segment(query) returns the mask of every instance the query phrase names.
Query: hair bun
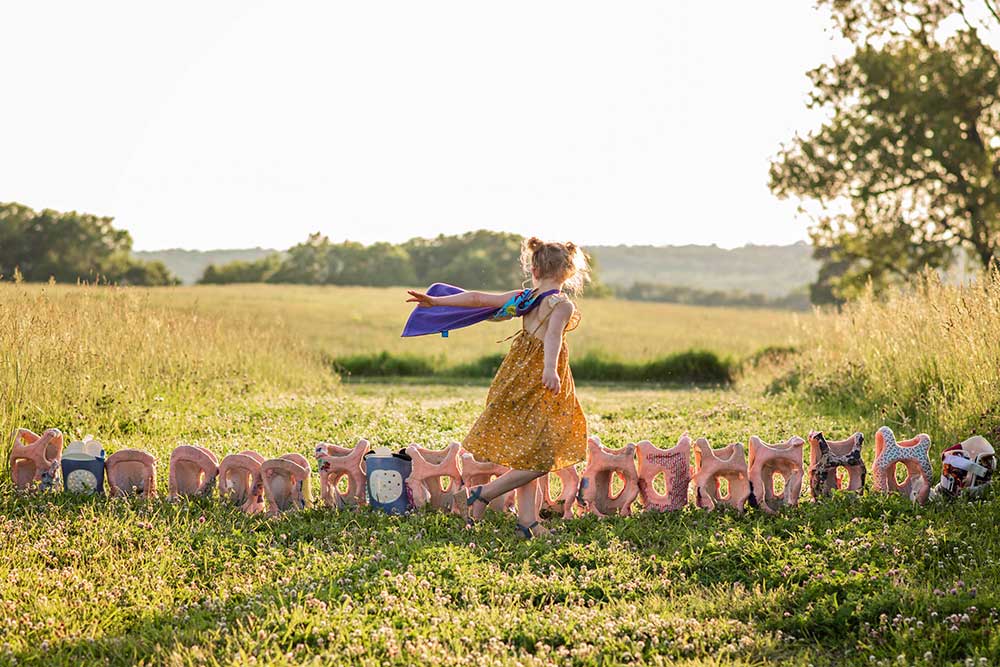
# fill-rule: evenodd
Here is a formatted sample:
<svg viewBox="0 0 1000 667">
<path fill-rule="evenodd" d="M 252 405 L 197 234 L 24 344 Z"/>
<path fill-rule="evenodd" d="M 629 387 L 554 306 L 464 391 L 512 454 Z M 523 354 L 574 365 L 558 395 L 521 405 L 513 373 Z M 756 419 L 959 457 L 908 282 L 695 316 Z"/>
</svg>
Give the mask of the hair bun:
<svg viewBox="0 0 1000 667">
<path fill-rule="evenodd" d="M 543 246 L 544 242 L 537 237 L 533 236 L 526 241 L 526 244 L 529 250 L 533 252 L 537 250 Z"/>
</svg>

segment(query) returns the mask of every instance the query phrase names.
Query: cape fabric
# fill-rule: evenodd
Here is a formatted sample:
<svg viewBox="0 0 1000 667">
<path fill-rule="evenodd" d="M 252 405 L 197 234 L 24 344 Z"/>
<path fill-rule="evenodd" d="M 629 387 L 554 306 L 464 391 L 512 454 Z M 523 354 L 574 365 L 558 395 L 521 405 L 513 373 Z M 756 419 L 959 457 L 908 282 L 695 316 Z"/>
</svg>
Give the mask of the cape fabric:
<svg viewBox="0 0 1000 667">
<path fill-rule="evenodd" d="M 531 290 L 526 290 L 500 308 L 491 307 L 473 308 L 468 307 L 446 306 L 417 307 L 413 309 L 403 329 L 402 337 L 408 337 L 440 333 L 445 334 L 451 330 L 465 327 L 488 320 L 501 320 L 516 316 L 522 316 L 538 305 L 544 297 L 557 292 L 553 290 L 535 296 L 531 294 Z M 447 296 L 466 292 L 461 288 L 443 283 L 435 283 L 425 292 L 430 296 Z M 527 300 L 522 299 L 527 296 Z"/>
</svg>

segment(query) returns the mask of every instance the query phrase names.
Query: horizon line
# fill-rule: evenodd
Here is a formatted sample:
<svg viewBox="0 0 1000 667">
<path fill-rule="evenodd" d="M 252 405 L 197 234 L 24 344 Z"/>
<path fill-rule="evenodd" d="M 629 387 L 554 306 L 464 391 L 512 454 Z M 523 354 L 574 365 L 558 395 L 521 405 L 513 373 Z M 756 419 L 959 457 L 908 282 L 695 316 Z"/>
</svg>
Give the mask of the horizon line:
<svg viewBox="0 0 1000 667">
<path fill-rule="evenodd" d="M 788 243 L 758 243 L 748 242 L 741 245 L 727 246 L 714 243 L 658 244 L 644 243 L 609 243 L 579 244 L 585 250 L 589 248 L 615 248 L 622 247 L 645 248 L 713 248 L 729 251 L 750 248 L 782 248 L 796 246 L 813 246 L 809 241 L 799 240 Z M 186 248 L 176 246 L 167 248 L 145 249 L 132 248 L 132 253 L 183 252 L 197 252 L 202 253 L 217 252 L 268 251 L 276 253 L 283 253 L 290 250 L 258 246 L 203 248 Z M 406 242 L 377 241 L 370 243 L 358 242 L 365 247 L 369 247 L 375 243 L 389 243 L 393 245 L 401 245 Z M 350 242 L 350 238 L 342 241 L 330 241 L 335 244 Z M 418 237 L 411 238 L 437 238 L 435 237 Z M 457 235 L 443 235 L 447 236 L 459 236 Z"/>
</svg>

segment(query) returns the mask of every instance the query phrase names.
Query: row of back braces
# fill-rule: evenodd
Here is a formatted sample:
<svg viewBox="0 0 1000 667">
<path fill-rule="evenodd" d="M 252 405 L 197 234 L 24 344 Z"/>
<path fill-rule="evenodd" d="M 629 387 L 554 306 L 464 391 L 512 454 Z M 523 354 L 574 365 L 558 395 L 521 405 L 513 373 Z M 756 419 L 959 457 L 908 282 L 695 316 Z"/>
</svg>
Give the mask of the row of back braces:
<svg viewBox="0 0 1000 667">
<path fill-rule="evenodd" d="M 692 481 L 696 506 L 708 509 L 726 506 L 742 511 L 748 504 L 769 513 L 798 503 L 804 477 L 803 450 L 806 441 L 796 435 L 781 444 L 769 444 L 751 435 L 748 461 L 741 442 L 714 449 L 704 437 L 694 441 L 685 433 L 674 447 L 664 450 L 645 440 L 615 450 L 603 446 L 596 436 L 589 438 L 587 462 L 581 474 L 573 465 L 556 472 L 562 489 L 555 497 L 551 494 L 548 474 L 539 478 L 536 496 L 539 509 L 569 519 L 575 509 L 600 516 L 630 514 L 636 498 L 647 511 L 674 511 L 687 506 Z M 395 454 L 384 447 L 372 451 L 364 438 L 351 449 L 321 442 L 316 449 L 323 504 L 340 509 L 368 504 L 393 514 L 427 506 L 455 512 L 465 495 L 463 488 L 486 483 L 509 470 L 503 466 L 478 461 L 457 443 L 439 451 L 412 445 Z M 238 505 L 244 512 L 276 514 L 312 506 L 310 462 L 295 452 L 269 460 L 250 450 L 219 459 L 206 448 L 182 444 L 172 451 L 169 464 L 168 498 L 210 495 L 218 484 L 220 495 Z M 89 436 L 64 448 L 62 432 L 52 428 L 40 435 L 21 428 L 15 435 L 9 466 L 16 489 L 53 488 L 60 471 L 65 492 L 104 494 L 105 477 L 111 495 L 153 497 L 156 493 L 156 460 L 150 453 L 135 449 L 120 450 L 105 458 L 102 445 Z M 934 496 L 953 497 L 965 492 L 975 496 L 989 483 L 996 468 L 996 455 L 990 443 L 978 435 L 942 451 L 942 478 L 933 489 L 928 434 L 897 442 L 891 429 L 885 426 L 876 431 L 872 489 L 882 493 L 898 493 L 921 505 Z M 861 493 L 868 472 L 861 452 L 865 438 L 860 432 L 841 442 L 828 441 L 821 432 L 810 432 L 810 490 L 815 500 L 837 489 Z M 514 507 L 513 491 L 491 502 L 492 508 L 503 512 Z M 906 479 L 897 480 L 896 466 L 905 467 Z M 665 491 L 661 493 L 652 482 L 661 475 Z M 775 476 L 783 477 L 783 491 L 776 491 Z M 615 477 L 620 480 L 618 492 L 612 490 Z M 338 488 L 346 478 L 346 490 Z"/>
</svg>

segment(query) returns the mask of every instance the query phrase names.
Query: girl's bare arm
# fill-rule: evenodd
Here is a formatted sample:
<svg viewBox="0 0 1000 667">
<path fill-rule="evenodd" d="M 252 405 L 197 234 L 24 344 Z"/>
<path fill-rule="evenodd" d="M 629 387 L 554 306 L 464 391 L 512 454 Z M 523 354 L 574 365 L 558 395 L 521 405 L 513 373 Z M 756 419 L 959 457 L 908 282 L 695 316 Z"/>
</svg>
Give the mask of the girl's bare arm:
<svg viewBox="0 0 1000 667">
<path fill-rule="evenodd" d="M 544 365 L 542 381 L 544 386 L 558 395 L 561 387 L 561 383 L 556 369 L 558 358 L 561 348 L 563 331 L 574 311 L 574 305 L 568 301 L 563 301 L 554 307 L 548 323 L 544 338 Z"/>
<path fill-rule="evenodd" d="M 518 290 L 502 293 L 493 293 L 473 291 L 469 291 L 447 296 L 430 296 L 424 293 L 412 290 L 407 290 L 410 297 L 406 302 L 415 302 L 419 307 L 442 306 L 467 307 L 501 307 L 521 291 Z"/>
</svg>

